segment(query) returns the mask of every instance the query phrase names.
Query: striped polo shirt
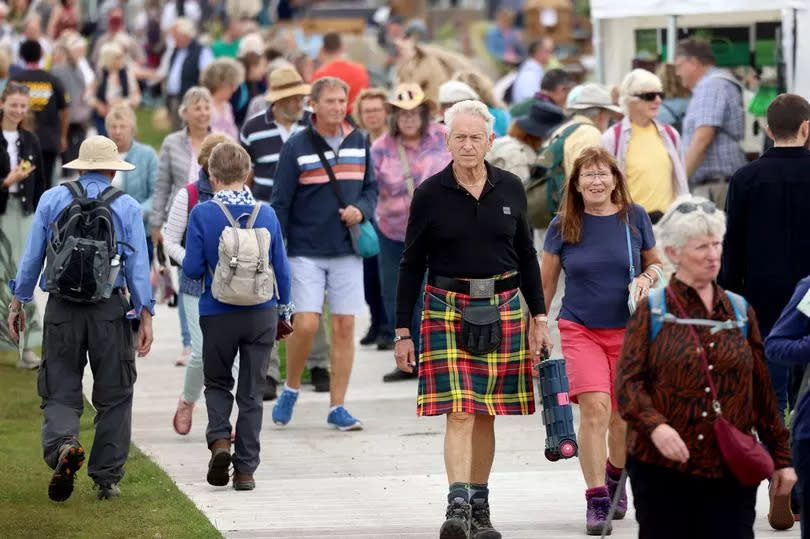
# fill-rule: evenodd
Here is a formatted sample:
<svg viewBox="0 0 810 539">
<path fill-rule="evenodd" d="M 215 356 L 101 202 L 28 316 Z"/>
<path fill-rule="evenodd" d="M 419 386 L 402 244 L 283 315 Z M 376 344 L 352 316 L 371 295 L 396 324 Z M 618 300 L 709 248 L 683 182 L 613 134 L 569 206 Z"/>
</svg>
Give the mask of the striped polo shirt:
<svg viewBox="0 0 810 539">
<path fill-rule="evenodd" d="M 241 143 L 251 157 L 254 175 L 253 195 L 258 200 L 269 202 L 272 196 L 272 190 L 280 152 L 283 145 L 291 135 L 305 128 L 309 123 L 310 111 L 304 111 L 303 117 L 295 124 L 291 128 L 289 133 L 283 133 L 284 129 L 274 122 L 272 114 L 272 108 L 268 107 L 266 111 L 248 119 L 243 126 L 240 136 Z"/>
</svg>

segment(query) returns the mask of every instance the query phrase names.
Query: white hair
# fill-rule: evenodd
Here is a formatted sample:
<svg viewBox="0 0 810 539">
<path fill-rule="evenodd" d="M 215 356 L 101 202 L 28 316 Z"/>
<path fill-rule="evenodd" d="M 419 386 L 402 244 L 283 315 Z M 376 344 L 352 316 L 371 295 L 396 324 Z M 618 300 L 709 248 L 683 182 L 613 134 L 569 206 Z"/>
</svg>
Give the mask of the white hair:
<svg viewBox="0 0 810 539">
<path fill-rule="evenodd" d="M 716 209 L 711 213 L 707 213 L 701 208 L 687 213 L 683 213 L 677 209 L 681 204 L 690 203 L 699 205 L 710 201 L 705 198 L 686 194 L 678 197 L 664 214 L 657 225 L 659 241 L 662 247 L 671 247 L 678 252 L 693 236 L 708 235 L 723 238 L 726 231 L 726 217 L 723 211 Z"/>
<path fill-rule="evenodd" d="M 187 109 L 201 100 L 206 101 L 210 104 L 213 104 L 213 96 L 207 88 L 200 86 L 193 86 L 187 90 L 183 97 L 181 104 L 178 110 L 178 114 L 182 117 Z"/>
<path fill-rule="evenodd" d="M 196 26 L 194 22 L 188 18 L 184 17 L 179 17 L 173 22 L 172 28 L 179 33 L 193 39 L 197 36 L 197 31 Z"/>
<path fill-rule="evenodd" d="M 485 122 L 486 128 L 486 134 L 488 138 L 493 133 L 494 123 L 495 120 L 485 104 L 476 100 L 465 100 L 457 103 L 450 107 L 444 114 L 444 118 L 448 133 L 452 133 L 455 120 L 459 115 L 471 115 L 480 117 Z"/>
<path fill-rule="evenodd" d="M 663 90 L 662 82 L 658 76 L 651 72 L 644 69 L 637 68 L 633 70 L 625 76 L 620 86 L 620 104 L 626 110 L 629 103 L 639 100 L 637 94 L 648 92 L 659 92 Z"/>
</svg>

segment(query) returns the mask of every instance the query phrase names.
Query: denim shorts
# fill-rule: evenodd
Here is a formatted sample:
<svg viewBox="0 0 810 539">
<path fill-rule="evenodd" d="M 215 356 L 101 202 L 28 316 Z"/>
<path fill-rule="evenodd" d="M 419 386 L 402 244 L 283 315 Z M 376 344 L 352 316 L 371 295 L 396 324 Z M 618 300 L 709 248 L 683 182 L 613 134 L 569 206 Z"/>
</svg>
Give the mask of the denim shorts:
<svg viewBox="0 0 810 539">
<path fill-rule="evenodd" d="M 347 255 L 347 256 L 323 258 L 319 257 L 290 257 L 289 261 L 292 278 L 292 297 L 296 312 L 321 313 L 324 300 L 324 293 L 326 293 L 331 314 L 346 315 L 360 315 L 366 311 L 363 277 L 363 261 L 359 256 Z"/>
</svg>

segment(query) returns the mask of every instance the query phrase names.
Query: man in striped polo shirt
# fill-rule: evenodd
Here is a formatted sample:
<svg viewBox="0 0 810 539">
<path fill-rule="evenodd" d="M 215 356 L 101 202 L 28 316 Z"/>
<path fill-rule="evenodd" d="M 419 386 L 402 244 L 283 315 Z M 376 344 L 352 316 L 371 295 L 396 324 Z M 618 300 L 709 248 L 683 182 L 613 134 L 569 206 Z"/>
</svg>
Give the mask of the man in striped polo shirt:
<svg viewBox="0 0 810 539">
<path fill-rule="evenodd" d="M 328 292 L 332 341 L 330 355 L 332 384 L 328 424 L 342 431 L 362 429 L 362 423 L 346 410 L 344 402 L 354 359 L 354 317 L 365 312 L 362 258 L 355 253 L 348 228 L 373 218 L 378 194 L 369 155 L 368 136 L 346 121 L 348 86 L 338 78 L 326 77 L 313 83 L 311 103 L 314 110 L 309 127 L 291 136 L 282 149 L 275 179 L 272 203 L 286 238 L 293 282 L 292 291 L 295 306 L 294 329 L 287 346 L 287 383 L 273 411 L 273 422 L 285 426 L 291 419 L 298 396 L 302 371 L 321 317 L 324 293 Z"/>
<path fill-rule="evenodd" d="M 310 113 L 304 109 L 304 100 L 310 93 L 310 86 L 305 83 L 293 67 L 284 67 L 275 70 L 270 74 L 269 89 L 265 97 L 268 104 L 266 111 L 250 118 L 245 122 L 240 135 L 241 143 L 250 156 L 253 167 L 253 195 L 256 200 L 269 204 L 272 195 L 274 178 L 281 148 L 291 135 L 305 128 L 309 122 Z M 315 390 L 319 392 L 329 391 L 330 379 L 327 365 L 329 349 L 324 328 L 320 325 L 307 363 Z M 278 383 L 280 379 L 278 348 L 274 347 L 269 361 L 265 387 L 264 400 L 276 399 Z"/>
</svg>

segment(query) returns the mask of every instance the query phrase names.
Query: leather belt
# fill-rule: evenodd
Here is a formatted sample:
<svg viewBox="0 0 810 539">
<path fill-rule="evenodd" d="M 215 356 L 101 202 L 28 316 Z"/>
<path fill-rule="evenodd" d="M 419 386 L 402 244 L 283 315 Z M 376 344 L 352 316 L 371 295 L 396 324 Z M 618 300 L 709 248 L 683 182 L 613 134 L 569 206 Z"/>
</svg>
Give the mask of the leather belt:
<svg viewBox="0 0 810 539">
<path fill-rule="evenodd" d="M 500 293 L 518 288 L 520 285 L 520 277 L 518 274 L 502 279 L 461 279 L 430 274 L 428 276 L 428 284 L 437 288 L 448 291 L 468 295 L 472 298 L 489 298 Z"/>
</svg>

